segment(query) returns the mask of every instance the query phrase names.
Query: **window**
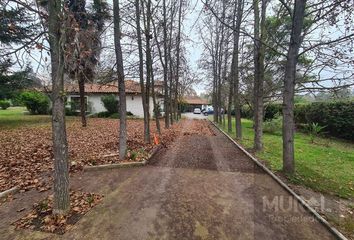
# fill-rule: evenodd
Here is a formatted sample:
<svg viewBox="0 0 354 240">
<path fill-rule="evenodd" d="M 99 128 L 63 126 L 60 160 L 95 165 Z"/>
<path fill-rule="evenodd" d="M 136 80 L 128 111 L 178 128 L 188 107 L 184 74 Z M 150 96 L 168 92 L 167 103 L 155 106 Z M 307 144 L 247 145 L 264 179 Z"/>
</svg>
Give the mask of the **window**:
<svg viewBox="0 0 354 240">
<path fill-rule="evenodd" d="M 71 110 L 74 111 L 79 112 L 80 110 L 80 97 L 78 96 L 72 96 L 70 99 Z M 86 95 L 85 98 L 85 111 L 87 112 L 88 99 Z"/>
</svg>

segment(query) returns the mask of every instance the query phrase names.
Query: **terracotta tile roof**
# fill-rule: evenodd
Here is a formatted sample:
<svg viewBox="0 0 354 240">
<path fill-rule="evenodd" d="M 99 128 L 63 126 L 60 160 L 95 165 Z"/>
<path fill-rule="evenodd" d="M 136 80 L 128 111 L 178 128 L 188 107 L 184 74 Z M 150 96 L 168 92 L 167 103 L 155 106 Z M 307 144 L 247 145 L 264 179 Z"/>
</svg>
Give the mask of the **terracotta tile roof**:
<svg viewBox="0 0 354 240">
<path fill-rule="evenodd" d="M 117 81 L 112 81 L 114 82 L 104 84 L 92 83 L 85 83 L 85 93 L 118 93 L 118 85 Z M 125 80 L 125 83 L 126 93 L 131 94 L 140 94 L 141 92 L 140 84 L 138 81 L 132 80 Z M 77 83 L 73 84 L 74 83 L 65 83 L 64 90 L 68 93 L 79 93 L 79 87 Z M 163 81 L 160 81 L 156 80 L 155 83 L 155 89 L 157 96 L 161 96 L 162 95 L 163 87 Z M 36 88 L 36 90 L 41 91 L 43 91 L 49 93 L 51 92 L 51 86 L 47 86 L 40 88 Z"/>
<path fill-rule="evenodd" d="M 118 84 L 117 82 L 113 83 L 114 82 L 105 84 L 90 83 L 86 83 L 85 86 L 85 93 L 118 93 Z M 125 83 L 126 93 L 141 93 L 141 90 L 139 82 L 132 80 L 125 80 Z M 65 84 L 64 89 L 67 93 L 79 93 L 79 88 L 78 84 Z M 48 91 L 50 92 L 51 91 L 51 87 L 49 87 Z"/>
<path fill-rule="evenodd" d="M 197 105 L 204 105 L 208 104 L 208 101 L 205 99 L 200 98 L 200 97 L 195 96 L 192 96 L 188 97 L 184 97 L 182 101 L 188 104 Z"/>
</svg>

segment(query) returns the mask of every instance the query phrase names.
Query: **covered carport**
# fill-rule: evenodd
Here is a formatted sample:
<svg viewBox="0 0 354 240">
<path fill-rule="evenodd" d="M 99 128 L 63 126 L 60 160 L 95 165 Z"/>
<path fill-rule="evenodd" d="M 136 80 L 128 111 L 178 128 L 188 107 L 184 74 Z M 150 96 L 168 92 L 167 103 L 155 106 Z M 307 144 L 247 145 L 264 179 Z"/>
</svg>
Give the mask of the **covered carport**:
<svg viewBox="0 0 354 240">
<path fill-rule="evenodd" d="M 197 96 L 189 96 L 191 97 L 186 97 L 182 99 L 181 106 L 182 112 L 193 112 L 194 108 L 198 108 L 202 109 L 207 107 L 208 103 L 209 102 L 205 99 L 201 98 Z"/>
</svg>

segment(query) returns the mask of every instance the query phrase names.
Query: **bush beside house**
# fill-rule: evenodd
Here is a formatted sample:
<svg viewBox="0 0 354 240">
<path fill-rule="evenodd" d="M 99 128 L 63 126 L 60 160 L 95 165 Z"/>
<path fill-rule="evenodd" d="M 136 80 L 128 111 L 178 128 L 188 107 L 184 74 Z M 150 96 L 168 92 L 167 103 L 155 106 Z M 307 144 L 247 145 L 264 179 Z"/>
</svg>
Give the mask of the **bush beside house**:
<svg viewBox="0 0 354 240">
<path fill-rule="evenodd" d="M 103 96 L 101 99 L 102 102 L 108 113 L 111 114 L 118 113 L 118 104 L 119 104 L 118 100 L 117 100 L 115 95 L 112 94 L 112 95 Z"/>
<path fill-rule="evenodd" d="M 26 91 L 21 93 L 20 98 L 20 99 L 23 104 L 31 114 L 47 114 L 49 109 L 50 102 L 48 96 L 40 92 L 34 91 Z"/>
</svg>

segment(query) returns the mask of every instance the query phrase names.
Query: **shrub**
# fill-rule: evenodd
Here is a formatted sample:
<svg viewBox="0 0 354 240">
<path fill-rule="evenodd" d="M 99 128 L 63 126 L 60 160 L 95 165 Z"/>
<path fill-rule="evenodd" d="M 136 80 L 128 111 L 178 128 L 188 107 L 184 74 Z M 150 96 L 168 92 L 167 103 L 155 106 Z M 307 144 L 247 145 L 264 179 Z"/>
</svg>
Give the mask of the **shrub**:
<svg viewBox="0 0 354 240">
<path fill-rule="evenodd" d="M 119 113 L 114 113 L 110 115 L 109 118 L 118 119 L 119 119 Z"/>
<path fill-rule="evenodd" d="M 100 118 L 108 118 L 111 114 L 107 111 L 103 111 L 105 112 L 101 112 L 97 113 L 97 117 Z"/>
<path fill-rule="evenodd" d="M 10 107 L 10 102 L 6 100 L 0 100 L 0 108 L 4 110 L 5 110 Z"/>
<path fill-rule="evenodd" d="M 112 95 L 103 96 L 101 99 L 102 102 L 108 113 L 109 112 L 111 114 L 119 112 L 118 111 L 118 100 L 117 100 L 115 95 L 112 94 Z"/>
<path fill-rule="evenodd" d="M 274 134 L 278 132 L 282 129 L 282 117 L 278 112 L 274 117 L 274 118 L 264 121 L 263 126 L 263 131 L 267 133 Z"/>
<path fill-rule="evenodd" d="M 134 114 L 132 112 L 128 111 L 126 113 L 127 116 L 134 116 Z"/>
<path fill-rule="evenodd" d="M 311 105 L 309 104 L 303 104 L 299 103 L 301 104 L 296 104 L 294 108 L 294 117 L 296 124 L 308 124 L 307 120 L 306 119 L 306 114 L 307 108 Z"/>
<path fill-rule="evenodd" d="M 26 91 L 22 93 L 21 93 L 20 97 L 21 101 L 26 107 L 30 114 L 46 114 L 48 113 L 49 105 L 49 98 L 44 94 L 40 92 L 32 91 Z"/>
<path fill-rule="evenodd" d="M 315 138 L 319 136 L 321 132 L 326 126 L 321 126 L 317 123 L 310 123 L 312 124 L 308 124 L 308 130 L 310 137 L 311 143 L 314 143 Z"/>
<path fill-rule="evenodd" d="M 12 106 L 23 106 L 23 103 L 21 101 L 21 93 L 19 92 L 17 92 L 13 94 L 11 98 L 11 102 Z"/>
<path fill-rule="evenodd" d="M 281 104 L 271 103 L 264 107 L 264 121 L 269 120 L 279 116 L 282 112 L 282 106 Z"/>
<path fill-rule="evenodd" d="M 74 111 L 72 107 L 65 107 L 65 115 L 68 116 L 76 116 L 79 114 L 75 111 Z"/>
<path fill-rule="evenodd" d="M 252 108 L 248 105 L 243 105 L 241 108 L 241 117 L 243 118 L 252 119 L 253 117 L 253 109 L 250 109 Z"/>
</svg>

